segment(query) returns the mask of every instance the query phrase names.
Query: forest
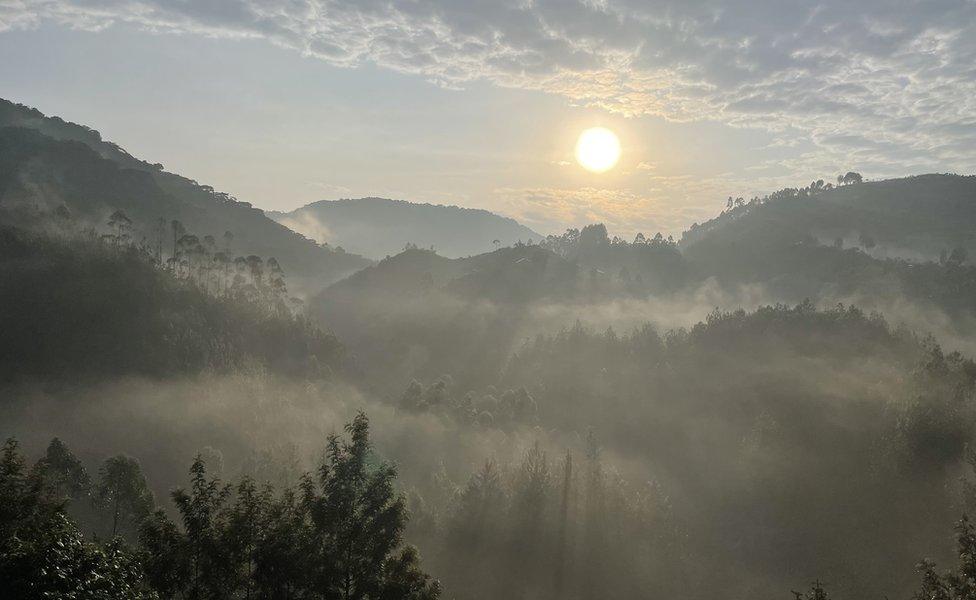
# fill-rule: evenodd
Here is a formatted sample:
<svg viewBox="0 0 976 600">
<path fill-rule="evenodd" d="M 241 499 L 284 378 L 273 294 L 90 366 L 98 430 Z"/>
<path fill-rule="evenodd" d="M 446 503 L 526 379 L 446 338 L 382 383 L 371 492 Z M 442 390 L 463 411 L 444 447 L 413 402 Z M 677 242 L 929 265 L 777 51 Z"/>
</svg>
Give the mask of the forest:
<svg viewBox="0 0 976 600">
<path fill-rule="evenodd" d="M 717 217 L 675 236 L 647 232 L 623 240 L 598 222 L 532 240 L 483 240 L 484 253 L 443 255 L 421 238 L 376 261 L 291 231 L 252 206 L 131 156 L 93 131 L 7 102 L 0 115 L 0 589 L 10 598 L 283 599 L 587 599 L 638 598 L 963 599 L 976 597 L 976 450 L 975 267 L 971 261 L 974 177 L 935 175 L 873 182 L 854 172 L 749 200 L 730 197 Z M 454 239 L 473 236 L 481 225 L 458 221 Z M 371 227 L 390 230 L 386 214 Z M 362 239 L 372 249 L 392 242 Z"/>
</svg>

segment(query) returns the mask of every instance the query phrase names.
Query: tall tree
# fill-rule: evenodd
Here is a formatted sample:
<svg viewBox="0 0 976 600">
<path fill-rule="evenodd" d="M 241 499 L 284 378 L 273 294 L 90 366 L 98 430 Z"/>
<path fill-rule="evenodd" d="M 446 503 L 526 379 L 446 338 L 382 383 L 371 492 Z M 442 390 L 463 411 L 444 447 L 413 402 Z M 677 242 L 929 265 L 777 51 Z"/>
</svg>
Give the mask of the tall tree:
<svg viewBox="0 0 976 600">
<path fill-rule="evenodd" d="M 370 464 L 371 449 L 368 438 L 368 419 L 361 412 L 346 428 L 350 441 L 341 440 L 338 436 L 330 436 L 326 462 L 321 465 L 316 482 L 307 477 L 302 486 L 303 497 L 312 521 L 312 585 L 315 592 L 327 598 L 350 600 L 395 596 L 405 598 L 436 598 L 439 594 L 439 585 L 420 575 L 415 552 L 400 547 L 407 516 L 404 498 L 394 491 L 395 468 L 387 464 Z M 393 594 L 400 589 L 405 595 Z"/>
<path fill-rule="evenodd" d="M 154 499 L 137 459 L 123 455 L 108 458 L 100 469 L 100 479 L 96 492 L 96 498 L 103 510 L 107 511 L 111 521 L 111 537 L 135 533 L 139 522 L 150 514 L 154 506 Z"/>
<path fill-rule="evenodd" d="M 123 210 L 117 210 L 111 214 L 107 223 L 114 233 L 112 237 L 116 245 L 122 245 L 127 243 L 132 238 L 130 233 L 132 222 Z"/>
<path fill-rule="evenodd" d="M 184 225 L 178 220 L 171 220 L 171 228 L 173 236 L 173 249 L 171 258 L 173 271 L 175 272 L 179 264 L 180 257 L 179 246 L 179 240 L 186 232 Z"/>
<path fill-rule="evenodd" d="M 89 495 L 91 491 L 91 478 L 83 465 L 60 439 L 55 437 L 48 446 L 44 456 L 38 462 L 35 468 L 44 479 L 45 483 L 56 497 L 62 501 L 73 500 L 79 500 Z"/>
</svg>

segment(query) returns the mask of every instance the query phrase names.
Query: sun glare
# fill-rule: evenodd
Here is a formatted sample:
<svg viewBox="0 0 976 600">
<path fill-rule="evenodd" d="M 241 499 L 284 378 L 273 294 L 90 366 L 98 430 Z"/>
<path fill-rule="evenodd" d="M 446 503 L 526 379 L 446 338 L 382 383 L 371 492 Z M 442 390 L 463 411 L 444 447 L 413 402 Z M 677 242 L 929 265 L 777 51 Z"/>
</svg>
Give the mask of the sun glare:
<svg viewBox="0 0 976 600">
<path fill-rule="evenodd" d="M 611 130 L 601 127 L 593 127 L 582 132 L 577 142 L 575 152 L 576 158 L 580 165 L 592 172 L 601 173 L 611 169 L 617 162 L 621 153 L 619 138 Z"/>
</svg>

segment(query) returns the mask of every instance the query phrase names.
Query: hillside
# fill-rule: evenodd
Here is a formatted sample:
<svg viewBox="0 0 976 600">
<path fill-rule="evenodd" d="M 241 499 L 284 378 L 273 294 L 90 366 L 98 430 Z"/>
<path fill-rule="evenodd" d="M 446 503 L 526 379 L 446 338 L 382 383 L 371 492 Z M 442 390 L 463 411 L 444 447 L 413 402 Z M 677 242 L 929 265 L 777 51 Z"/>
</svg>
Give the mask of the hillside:
<svg viewBox="0 0 976 600">
<path fill-rule="evenodd" d="M 464 422 L 487 423 L 511 431 L 520 423 L 585 435 L 587 450 L 571 457 L 581 479 L 591 477 L 593 465 L 606 456 L 625 457 L 617 465 L 636 463 L 647 476 L 639 522 L 655 524 L 643 530 L 616 514 L 603 550 L 614 574 L 585 563 L 604 589 L 614 590 L 623 582 L 641 581 L 641 590 L 665 587 L 677 567 L 668 560 L 687 560 L 699 574 L 690 585 L 686 577 L 672 580 L 686 597 L 709 597 L 714 589 L 735 598 L 776 598 L 779 590 L 826 572 L 839 598 L 905 597 L 917 579 L 912 570 L 920 549 L 942 561 L 949 550 L 939 524 L 955 519 L 958 504 L 956 484 L 976 422 L 971 396 L 976 390 L 976 364 L 887 325 L 884 319 L 848 306 L 822 310 L 803 305 L 762 307 L 756 311 L 715 312 L 689 330 L 660 331 L 648 326 L 632 332 L 598 332 L 578 325 L 525 340 L 491 384 L 469 391 L 449 370 L 425 387 L 410 385 L 400 398 L 402 409 L 442 415 Z M 503 584 L 492 578 L 513 551 L 504 537 L 513 516 L 497 513 L 483 536 L 493 541 L 476 548 L 455 544 L 446 557 L 445 580 L 478 598 L 500 597 Z M 626 506 L 628 486 L 613 483 L 627 471 L 604 473 L 615 503 Z M 547 519 L 537 535 L 558 536 L 558 527 Z M 654 549 L 632 564 L 634 549 Z M 885 561 L 871 560 L 878 547 L 886 548 Z M 559 487 L 539 487 L 558 499 Z M 647 576 L 648 564 L 657 565 L 656 576 Z"/>
<path fill-rule="evenodd" d="M 315 377 L 341 366 L 343 350 L 338 340 L 282 307 L 271 307 L 247 286 L 227 287 L 220 293 L 209 293 L 191 278 L 179 279 L 168 271 L 154 266 L 147 255 L 134 247 L 120 247 L 95 240 L 46 237 L 14 228 L 0 226 L 0 326 L 5 341 L 0 347 L 0 382 L 18 379 L 80 382 L 135 375 L 161 377 L 196 374 L 203 371 L 230 372 L 256 367 L 287 375 Z"/>
<path fill-rule="evenodd" d="M 417 203 L 379 198 L 363 198 L 316 202 L 287 213 L 267 212 L 268 216 L 316 241 L 342 247 L 347 251 L 379 259 L 402 251 L 407 244 L 413 244 L 421 248 L 433 248 L 441 255 L 453 258 L 483 253 L 499 246 L 510 246 L 520 241 L 540 240 L 542 236 L 512 219 L 503 217 L 485 210 Z"/>
<path fill-rule="evenodd" d="M 97 131 L 53 117 L 47 117 L 34 109 L 0 100 L 0 217 L 5 223 L 33 227 L 40 226 L 59 208 L 66 207 L 74 220 L 85 220 L 96 230 L 103 229 L 108 218 L 115 210 L 123 210 L 133 223 L 133 238 L 137 243 L 144 237 L 149 244 L 159 244 L 159 238 L 171 239 L 170 224 L 174 219 L 201 238 L 209 235 L 222 240 L 226 231 L 232 233 L 235 253 L 276 257 L 289 276 L 295 290 L 312 292 L 369 264 L 368 259 L 322 247 L 266 217 L 262 211 L 206 186 L 163 170 L 162 166 L 138 160 L 113 143 L 104 141 Z"/>
<path fill-rule="evenodd" d="M 697 280 L 712 278 L 728 289 L 757 284 L 769 300 L 797 303 L 807 298 L 819 303 L 854 302 L 866 309 L 879 310 L 895 320 L 956 339 L 952 346 L 971 348 L 965 340 L 972 334 L 976 289 L 976 268 L 968 259 L 976 249 L 976 178 L 951 175 L 929 175 L 850 185 L 829 189 L 817 183 L 807 188 L 790 188 L 747 202 L 740 200 L 716 218 L 688 229 L 679 245 Z"/>
<path fill-rule="evenodd" d="M 814 187 L 782 190 L 763 199 L 758 198 L 731 208 L 712 220 L 693 226 L 682 236 L 681 245 L 692 255 L 701 254 L 711 247 L 732 243 L 756 246 L 766 246 L 797 242 L 810 238 L 823 244 L 846 248 L 856 247 L 876 258 L 900 258 L 918 261 L 937 261 L 943 253 L 950 254 L 954 248 L 964 248 L 968 255 L 976 256 L 976 176 L 927 174 L 920 176 L 840 186 L 827 189 Z"/>
</svg>

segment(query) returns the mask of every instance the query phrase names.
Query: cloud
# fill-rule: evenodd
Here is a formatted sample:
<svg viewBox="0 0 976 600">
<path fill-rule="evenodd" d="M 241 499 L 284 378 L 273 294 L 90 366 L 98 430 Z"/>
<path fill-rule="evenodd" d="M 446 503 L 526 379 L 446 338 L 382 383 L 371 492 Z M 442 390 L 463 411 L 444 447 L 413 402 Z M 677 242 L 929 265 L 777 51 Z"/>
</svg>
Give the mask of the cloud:
<svg viewBox="0 0 976 600">
<path fill-rule="evenodd" d="M 627 189 L 575 188 L 498 188 L 493 194 L 498 211 L 517 220 L 542 233 L 559 233 L 568 228 L 577 227 L 596 222 L 604 223 L 611 234 L 631 238 L 639 232 L 650 234 L 658 232 L 676 235 L 694 221 L 701 221 L 715 214 L 714 202 L 701 202 L 701 198 L 710 195 L 714 198 L 723 184 L 707 181 L 692 182 L 688 177 L 658 178 L 647 193 L 639 193 Z M 691 202 L 675 202 L 675 194 L 684 194 Z"/>
<path fill-rule="evenodd" d="M 813 161 L 836 168 L 855 166 L 878 176 L 923 169 L 972 171 L 976 165 L 976 3 L 971 0 L 931 0 L 896 4 L 886 0 L 804 2 L 800 0 L 704 1 L 670 0 L 606 0 L 576 3 L 559 0 L 468 2 L 453 0 L 381 1 L 377 0 L 0 0 L 0 30 L 33 27 L 46 21 L 83 29 L 97 29 L 125 23 L 156 32 L 193 33 L 215 37 L 258 38 L 342 66 L 370 64 L 419 75 L 450 88 L 478 81 L 557 94 L 573 102 L 634 116 L 657 115 L 676 121 L 707 120 L 777 132 L 777 145 L 790 146 L 797 135 L 812 140 L 818 150 Z"/>
</svg>

